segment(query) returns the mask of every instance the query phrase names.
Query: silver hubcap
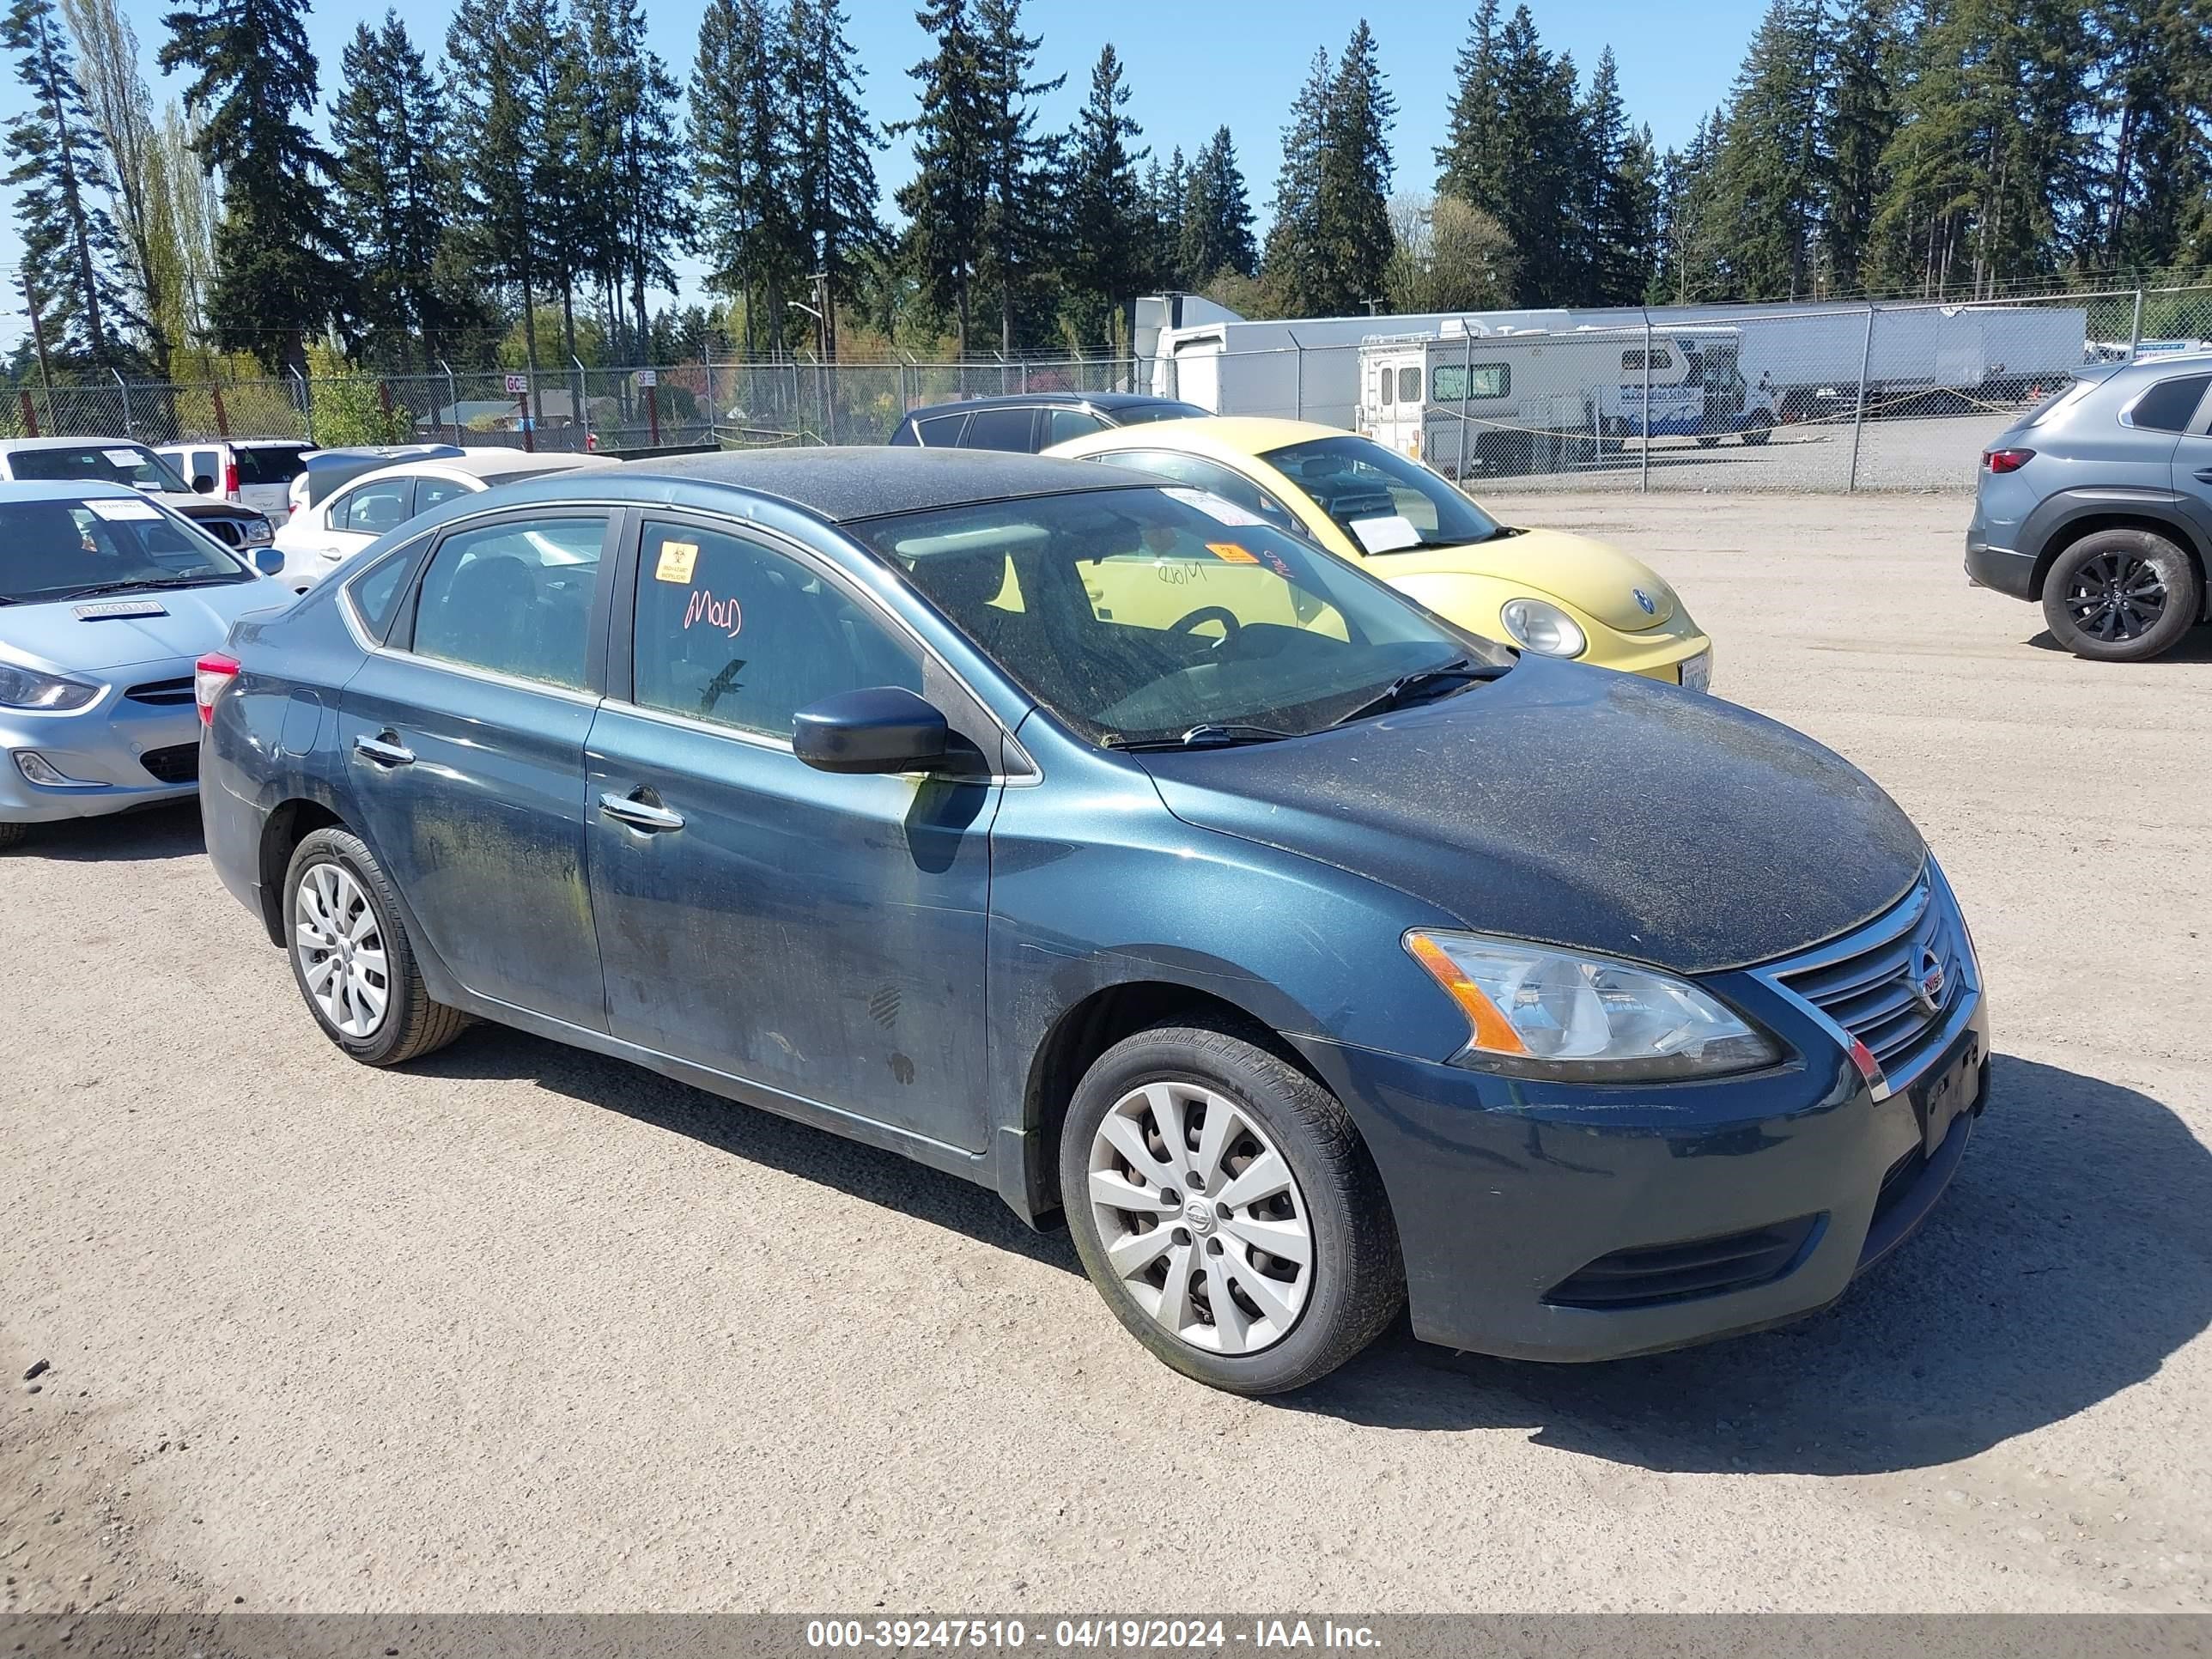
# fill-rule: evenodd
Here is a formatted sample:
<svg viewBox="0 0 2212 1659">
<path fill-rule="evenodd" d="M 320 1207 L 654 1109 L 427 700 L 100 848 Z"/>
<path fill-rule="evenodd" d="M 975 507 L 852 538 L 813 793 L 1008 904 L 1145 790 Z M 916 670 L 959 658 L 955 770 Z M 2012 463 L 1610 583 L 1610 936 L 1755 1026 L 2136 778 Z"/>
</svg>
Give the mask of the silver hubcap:
<svg viewBox="0 0 2212 1659">
<path fill-rule="evenodd" d="M 1192 1083 L 1149 1083 L 1125 1097 L 1108 1113 L 1094 1138 L 1089 1158 L 1090 1202 L 1109 1264 L 1137 1302 L 1159 1324 L 1191 1346 L 1230 1356 L 1255 1353 L 1281 1340 L 1293 1327 L 1311 1291 L 1314 1252 L 1310 1216 L 1289 1166 L 1256 1120 L 1225 1096 Z"/>
<path fill-rule="evenodd" d="M 377 918 L 364 890 L 349 871 L 333 863 L 315 864 L 305 872 L 295 892 L 294 950 L 309 994 L 330 1025 L 346 1036 L 362 1039 L 374 1034 L 386 1016 L 389 995 L 387 961 Z"/>
</svg>

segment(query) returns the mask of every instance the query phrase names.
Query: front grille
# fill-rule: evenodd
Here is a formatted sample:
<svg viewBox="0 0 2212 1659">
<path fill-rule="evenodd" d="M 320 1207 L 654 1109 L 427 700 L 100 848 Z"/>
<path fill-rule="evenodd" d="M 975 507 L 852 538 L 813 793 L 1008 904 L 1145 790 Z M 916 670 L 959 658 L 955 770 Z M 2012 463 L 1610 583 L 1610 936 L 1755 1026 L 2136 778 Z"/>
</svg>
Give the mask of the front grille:
<svg viewBox="0 0 2212 1659">
<path fill-rule="evenodd" d="M 1544 1301 L 1553 1305 L 1606 1310 L 1638 1308 L 1752 1288 L 1779 1278 L 1796 1262 L 1821 1217 L 1810 1215 L 1759 1228 L 1692 1241 L 1620 1250 L 1595 1260 L 1547 1292 Z"/>
<path fill-rule="evenodd" d="M 152 706 L 170 707 L 192 703 L 195 700 L 194 679 L 189 676 L 177 678 L 145 683 L 128 688 L 124 694 L 127 699 Z"/>
<path fill-rule="evenodd" d="M 195 781 L 198 775 L 198 746 L 196 742 L 154 749 L 144 752 L 140 758 L 146 770 L 160 782 L 173 784 Z"/>
<path fill-rule="evenodd" d="M 238 523 L 230 520 L 221 518 L 207 518 L 195 520 L 199 527 L 228 546 L 235 549 L 242 547 L 244 539 L 243 533 Z"/>
<path fill-rule="evenodd" d="M 1817 1007 L 1869 1050 L 1887 1076 L 1905 1073 L 1940 1032 L 1947 1018 L 1969 990 L 1963 927 L 1953 902 L 1940 883 L 1923 878 L 1909 896 L 1887 915 L 1859 933 L 1770 970 L 1776 981 Z M 1930 977 L 1939 973 L 1941 983 L 1930 993 Z"/>
</svg>

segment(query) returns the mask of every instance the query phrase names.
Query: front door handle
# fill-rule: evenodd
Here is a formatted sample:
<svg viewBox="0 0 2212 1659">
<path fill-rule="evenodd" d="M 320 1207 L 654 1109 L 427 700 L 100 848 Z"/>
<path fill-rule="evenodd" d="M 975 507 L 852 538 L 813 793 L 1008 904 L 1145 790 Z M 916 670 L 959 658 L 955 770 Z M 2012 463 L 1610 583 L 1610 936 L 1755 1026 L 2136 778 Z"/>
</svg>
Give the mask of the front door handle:
<svg viewBox="0 0 2212 1659">
<path fill-rule="evenodd" d="M 389 768 L 412 764 L 416 758 L 414 753 L 393 739 L 394 734 L 387 732 L 376 738 L 358 735 L 352 744 L 356 753 L 375 764 Z"/>
<path fill-rule="evenodd" d="M 2212 483 L 2212 466 L 2197 470 L 2194 475 L 2198 480 Z"/>
<path fill-rule="evenodd" d="M 608 793 L 600 795 L 599 806 L 602 812 L 629 827 L 647 833 L 659 833 L 680 830 L 686 821 L 678 813 L 634 798 Z"/>
</svg>

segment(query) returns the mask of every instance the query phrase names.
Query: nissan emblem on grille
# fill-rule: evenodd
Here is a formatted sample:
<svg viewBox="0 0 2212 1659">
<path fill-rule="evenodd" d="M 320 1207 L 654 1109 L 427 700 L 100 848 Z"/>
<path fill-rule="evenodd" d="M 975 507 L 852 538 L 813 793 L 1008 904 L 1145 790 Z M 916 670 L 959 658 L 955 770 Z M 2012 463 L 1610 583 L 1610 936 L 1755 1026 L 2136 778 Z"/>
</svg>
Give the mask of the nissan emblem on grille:
<svg viewBox="0 0 2212 1659">
<path fill-rule="evenodd" d="M 1916 1001 L 1928 1016 L 1932 1017 L 1940 1011 L 1946 981 L 1945 971 L 1940 957 L 1932 944 L 1923 944 L 1920 948 L 1916 966 L 1908 976 L 1910 986 Z"/>
</svg>

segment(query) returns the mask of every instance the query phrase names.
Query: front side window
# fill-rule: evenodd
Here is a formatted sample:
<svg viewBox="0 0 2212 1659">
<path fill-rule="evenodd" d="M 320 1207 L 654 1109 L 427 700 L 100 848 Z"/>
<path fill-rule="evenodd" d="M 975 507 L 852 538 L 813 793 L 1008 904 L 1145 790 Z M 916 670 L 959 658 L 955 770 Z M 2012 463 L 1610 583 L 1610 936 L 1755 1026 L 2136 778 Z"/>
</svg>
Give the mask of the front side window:
<svg viewBox="0 0 2212 1659">
<path fill-rule="evenodd" d="M 137 588 L 191 586 L 252 580 L 251 573 L 211 538 L 141 497 L 18 501 L 0 502 L 0 599 L 14 604 L 39 604 L 96 591 L 119 593 Z"/>
<path fill-rule="evenodd" d="M 459 532 L 442 540 L 423 575 L 416 614 L 413 649 L 421 655 L 563 687 L 580 688 L 586 684 L 588 628 L 607 520 L 599 516 L 550 516 L 539 520 L 517 520 Z"/>
<path fill-rule="evenodd" d="M 2212 386 L 2212 375 L 2197 374 L 2162 380 L 2136 399 L 2129 416 L 2130 423 L 2138 428 L 2175 433 L 2186 431 L 2208 387 Z"/>
<path fill-rule="evenodd" d="M 1105 453 L 1089 458 L 1117 466 L 1127 466 L 1207 491 L 1262 518 L 1275 527 L 1302 535 L 1307 533 L 1293 513 L 1249 480 L 1221 463 L 1172 451 L 1133 450 Z"/>
<path fill-rule="evenodd" d="M 1032 449 L 1036 410 L 1026 408 L 995 408 L 979 410 L 973 416 L 960 443 L 964 448 L 1026 453 Z"/>
<path fill-rule="evenodd" d="M 796 711 L 836 693 L 880 686 L 899 686 L 920 694 L 923 684 L 919 658 L 864 605 L 802 562 L 753 542 L 702 527 L 648 522 L 644 528 L 635 596 L 633 701 L 641 706 L 786 739 L 791 736 Z"/>
<path fill-rule="evenodd" d="M 471 492 L 466 485 L 453 479 L 434 476 L 419 477 L 416 482 L 416 510 L 418 514 L 427 512 L 433 507 Z"/>
<path fill-rule="evenodd" d="M 380 535 L 404 522 L 413 514 L 414 478 L 404 477 L 368 482 L 358 486 L 333 505 L 331 514 L 331 528 L 355 533 Z"/>
<path fill-rule="evenodd" d="M 1503 664 L 1509 653 L 1445 627 L 1346 562 L 1194 489 L 1109 489 L 895 515 L 848 526 L 1021 685 L 1075 730 L 1104 745 L 1176 741 L 1195 727 L 1224 724 L 1295 734 L 1322 729 L 1368 702 L 1403 675 L 1469 658 Z"/>
<path fill-rule="evenodd" d="M 1438 365 L 1432 370 L 1432 400 L 1441 402 L 1458 402 L 1504 398 L 1510 395 L 1511 378 L 1510 365 L 1504 363 Z"/>
<path fill-rule="evenodd" d="M 15 479 L 125 485 L 145 490 L 171 493 L 190 493 L 189 487 L 169 464 L 141 444 L 92 443 L 17 450 L 9 459 Z"/>
<path fill-rule="evenodd" d="M 1457 489 L 1418 463 L 1364 437 L 1349 435 L 1314 441 L 1271 451 L 1261 457 L 1304 491 L 1364 550 L 1375 555 L 1408 548 L 1462 545 L 1488 541 L 1499 532 L 1499 526 Z"/>
</svg>

